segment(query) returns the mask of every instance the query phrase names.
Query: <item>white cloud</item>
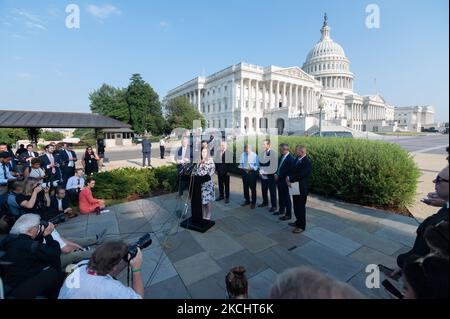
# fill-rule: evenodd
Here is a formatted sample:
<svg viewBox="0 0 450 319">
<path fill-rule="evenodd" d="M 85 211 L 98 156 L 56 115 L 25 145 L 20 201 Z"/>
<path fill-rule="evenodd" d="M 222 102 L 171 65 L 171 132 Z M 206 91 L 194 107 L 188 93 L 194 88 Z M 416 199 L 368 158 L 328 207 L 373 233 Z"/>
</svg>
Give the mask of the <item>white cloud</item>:
<svg viewBox="0 0 450 319">
<path fill-rule="evenodd" d="M 15 19 L 12 20 L 18 21 L 18 17 L 25 21 L 25 26 L 30 29 L 37 30 L 47 31 L 47 27 L 45 26 L 46 22 L 39 16 L 27 11 L 17 9 L 13 9 L 12 13 L 13 13 Z"/>
<path fill-rule="evenodd" d="M 22 73 L 18 73 L 17 76 L 20 79 L 24 80 L 28 80 L 32 78 L 32 75 L 30 73 L 24 72 L 20 72 Z"/>
<path fill-rule="evenodd" d="M 43 25 L 38 23 L 30 22 L 32 21 L 27 21 L 26 24 L 27 27 L 31 29 L 39 29 L 45 31 L 47 31 L 47 28 Z"/>
<path fill-rule="evenodd" d="M 11 27 L 12 25 L 13 24 L 7 21 L 4 21 L 3 20 L 2 25 L 6 27 Z"/>
<path fill-rule="evenodd" d="M 100 6 L 92 5 L 88 5 L 87 10 L 90 14 L 101 21 L 102 21 L 108 18 L 109 16 L 114 15 L 121 15 L 121 11 L 116 7 L 112 5 L 108 4 Z"/>
<path fill-rule="evenodd" d="M 23 10 L 15 9 L 13 10 L 13 14 L 23 17 L 28 20 L 39 24 L 43 24 L 44 22 L 39 16 Z"/>
</svg>

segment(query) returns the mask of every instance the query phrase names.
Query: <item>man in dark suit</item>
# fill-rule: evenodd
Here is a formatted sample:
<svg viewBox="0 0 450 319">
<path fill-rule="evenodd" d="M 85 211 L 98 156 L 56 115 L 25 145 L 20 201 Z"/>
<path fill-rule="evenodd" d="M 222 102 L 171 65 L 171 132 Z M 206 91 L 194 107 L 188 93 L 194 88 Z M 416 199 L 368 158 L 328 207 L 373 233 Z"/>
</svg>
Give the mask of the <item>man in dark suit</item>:
<svg viewBox="0 0 450 319">
<path fill-rule="evenodd" d="M 293 233 L 300 233 L 304 231 L 306 227 L 306 203 L 309 190 L 310 179 L 312 172 L 312 163 L 310 159 L 307 155 L 306 147 L 299 145 L 296 148 L 296 154 L 297 158 L 294 162 L 289 175 L 286 179 L 288 187 L 292 187 L 292 183 L 299 182 L 299 195 L 293 195 L 294 212 L 296 217 L 296 222 L 288 224 L 294 228 Z"/>
<path fill-rule="evenodd" d="M 260 158 L 260 166 L 261 188 L 263 198 L 263 202 L 257 207 L 266 207 L 269 205 L 268 196 L 268 192 L 270 192 L 271 206 L 269 212 L 274 213 L 277 209 L 277 194 L 275 178 L 275 173 L 277 169 L 277 153 L 271 149 L 271 141 L 267 138 L 263 143 L 264 150 Z"/>
<path fill-rule="evenodd" d="M 55 152 L 55 145 L 50 144 L 45 147 L 45 153 L 39 157 L 41 161 L 41 167 L 45 170 L 47 178 L 46 177 L 46 182 L 53 182 L 57 181 L 61 183 L 63 182 L 63 179 L 61 171 L 61 162 L 59 154 Z"/>
<path fill-rule="evenodd" d="M 148 166 L 151 166 L 151 150 L 152 146 L 150 141 L 149 141 L 147 137 L 144 137 L 143 141 L 142 139 L 142 147 L 143 161 L 143 165 L 141 166 L 145 167 L 146 165 L 146 159 L 148 163 Z"/>
<path fill-rule="evenodd" d="M 56 216 L 60 214 L 64 214 L 67 218 L 72 218 L 78 215 L 77 214 L 73 212 L 71 207 L 70 206 L 70 202 L 69 198 L 66 193 L 65 189 L 63 187 L 59 186 L 56 191 L 54 196 L 51 197 L 51 201 L 50 208 L 54 214 L 54 216 Z"/>
<path fill-rule="evenodd" d="M 183 137 L 181 144 L 181 145 L 176 151 L 174 158 L 177 165 L 177 170 L 179 174 L 181 172 L 184 165 L 189 163 L 193 161 L 192 160 L 191 148 L 189 144 L 189 138 L 187 137 Z M 180 175 L 179 178 L 179 184 L 178 195 L 181 197 L 183 194 L 184 189 L 185 189 L 189 186 L 185 177 Z"/>
<path fill-rule="evenodd" d="M 76 154 L 73 150 L 73 148 L 71 144 L 64 143 L 58 153 L 59 153 L 59 157 L 61 161 L 61 167 L 63 178 L 63 182 L 62 186 L 65 187 L 69 178 L 75 175 L 75 169 L 77 158 Z"/>
<path fill-rule="evenodd" d="M 26 148 L 26 151 L 21 153 L 20 158 L 19 156 L 19 161 L 23 164 L 27 166 L 31 166 L 31 159 L 39 157 L 39 154 L 33 150 L 33 146 L 32 144 L 28 144 Z"/>
<path fill-rule="evenodd" d="M 281 155 L 278 161 L 278 168 L 275 175 L 275 180 L 277 184 L 278 193 L 279 201 L 279 211 L 273 214 L 276 215 L 285 215 L 279 218 L 283 221 L 290 220 L 292 216 L 292 206 L 291 199 L 289 193 L 289 189 L 287 184 L 286 179 L 292 167 L 293 163 L 293 158 L 289 151 L 289 146 L 286 144 L 280 144 L 280 153 Z"/>
<path fill-rule="evenodd" d="M 221 151 L 215 153 L 215 157 L 214 159 L 216 170 L 218 176 L 219 192 L 219 198 L 216 199 L 216 201 L 220 201 L 225 199 L 225 203 L 229 203 L 230 191 L 230 166 L 233 162 L 233 154 L 227 150 L 227 144 L 226 140 L 221 140 Z"/>
</svg>

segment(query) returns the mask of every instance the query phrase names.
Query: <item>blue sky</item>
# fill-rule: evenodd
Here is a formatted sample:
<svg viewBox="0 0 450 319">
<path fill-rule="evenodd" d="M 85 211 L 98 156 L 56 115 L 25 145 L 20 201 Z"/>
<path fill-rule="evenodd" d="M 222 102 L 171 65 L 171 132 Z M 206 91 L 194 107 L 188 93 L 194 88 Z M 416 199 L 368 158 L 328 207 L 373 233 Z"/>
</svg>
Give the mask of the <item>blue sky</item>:
<svg viewBox="0 0 450 319">
<path fill-rule="evenodd" d="M 140 73 L 162 97 L 170 89 L 199 75 L 213 73 L 240 61 L 266 66 L 273 64 L 284 67 L 302 65 L 309 50 L 319 39 L 323 13 L 328 12 L 332 38 L 343 46 L 351 63 L 351 70 L 356 74 L 355 89 L 359 94 L 381 93 L 389 103 L 399 106 L 431 104 L 437 107 L 437 120 L 448 120 L 449 88 L 449 21 L 447 0 L 416 1 L 396 0 L 374 0 L 370 1 L 350 0 L 234 0 L 214 1 L 210 0 L 90 1 L 34 1 L 0 0 L 0 109 L 50 110 L 61 111 L 89 111 L 88 94 L 103 83 L 119 86 L 126 86 L 132 73 Z M 79 30 L 65 28 L 65 6 L 71 3 L 77 4 L 81 10 Z M 372 2 L 380 7 L 380 29 L 368 29 L 365 24 L 366 15 L 365 8 Z"/>
</svg>

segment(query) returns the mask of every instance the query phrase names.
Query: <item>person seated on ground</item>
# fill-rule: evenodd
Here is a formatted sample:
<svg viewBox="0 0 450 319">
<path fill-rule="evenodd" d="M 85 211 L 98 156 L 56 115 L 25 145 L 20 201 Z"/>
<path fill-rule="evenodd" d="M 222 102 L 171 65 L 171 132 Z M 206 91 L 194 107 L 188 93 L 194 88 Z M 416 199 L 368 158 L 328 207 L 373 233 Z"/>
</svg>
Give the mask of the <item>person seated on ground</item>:
<svg viewBox="0 0 450 319">
<path fill-rule="evenodd" d="M 226 275 L 225 280 L 228 299 L 248 299 L 248 282 L 245 273 L 246 271 L 244 267 L 239 266 L 231 269 L 229 273 Z"/>
<path fill-rule="evenodd" d="M 29 177 L 33 178 L 38 179 L 42 182 L 43 182 L 46 176 L 45 172 L 41 167 L 41 160 L 37 157 L 33 158 L 32 158 L 30 162 L 31 166 L 26 167 L 24 171 L 24 178 L 29 178 Z"/>
<path fill-rule="evenodd" d="M 449 295 L 449 261 L 447 259 L 432 255 L 429 255 L 423 258 L 414 259 L 406 261 L 402 270 L 404 286 L 404 299 L 448 299 Z"/>
<path fill-rule="evenodd" d="M 17 202 L 17 196 L 23 192 L 23 187 L 21 182 L 13 182 L 11 185 L 7 200 L 7 204 L 9 213 L 9 215 L 17 219 L 18 218 L 25 213 L 23 209 Z"/>
<path fill-rule="evenodd" d="M 144 288 L 141 273 L 141 268 L 143 260 L 141 251 L 138 248 L 138 253 L 130 262 L 133 278 L 133 288 L 124 286 L 120 281 L 114 279 L 111 274 L 117 273 L 117 268 L 123 266 L 123 259 L 129 257 L 128 250 L 128 245 L 122 241 L 109 241 L 99 246 L 88 261 L 84 261 L 79 263 L 68 277 L 62 287 L 59 295 L 59 299 L 142 299 L 144 295 Z M 78 284 L 75 288 L 73 284 L 75 280 Z"/>
<path fill-rule="evenodd" d="M 32 213 L 40 215 L 44 220 L 48 220 L 54 217 L 54 214 L 50 211 L 50 207 L 51 201 L 49 193 L 49 187 L 44 188 L 43 189 L 39 179 L 28 178 L 25 183 L 22 193 L 16 196 L 16 201 L 19 206 L 23 209 L 25 213 Z"/>
<path fill-rule="evenodd" d="M 273 299 L 364 299 L 364 296 L 347 283 L 340 282 L 311 268 L 305 267 L 299 267 L 287 270 L 278 276 L 270 291 L 270 298 Z"/>
<path fill-rule="evenodd" d="M 25 214 L 18 219 L 12 228 L 9 235 L 0 242 L 0 249 L 7 253 L 2 257 L 2 261 L 13 263 L 4 267 L 4 277 L 2 278 L 7 289 L 7 298 L 30 299 L 38 297 L 44 297 L 52 299 L 56 298 L 63 281 L 63 275 L 61 270 L 60 251 L 59 244 L 53 239 L 51 235 L 54 230 L 54 225 L 50 223 L 45 229 L 41 222 L 40 216 L 35 214 Z M 45 238 L 45 244 L 39 240 L 37 236 Z"/>
<path fill-rule="evenodd" d="M 79 215 L 73 211 L 69 204 L 69 199 L 64 188 L 62 186 L 58 186 L 56 190 L 55 194 L 51 199 L 51 209 L 58 215 L 63 213 L 65 217 L 69 218 L 73 218 Z"/>
<path fill-rule="evenodd" d="M 99 214 L 109 212 L 109 210 L 105 210 L 106 205 L 104 200 L 94 198 L 92 194 L 92 190 L 95 186 L 95 180 L 91 178 L 87 178 L 87 186 L 82 189 L 79 195 L 79 209 L 81 214 L 87 214 L 94 213 Z"/>
<path fill-rule="evenodd" d="M 436 192 L 440 198 L 446 201 L 445 206 L 440 209 L 437 213 L 427 218 L 421 223 L 417 229 L 417 235 L 413 247 L 409 252 L 399 255 L 397 259 L 398 268 L 403 268 L 405 261 L 412 256 L 424 257 L 430 253 L 430 249 L 425 240 L 424 236 L 425 230 L 429 227 L 436 225 L 442 221 L 448 221 L 449 213 L 449 165 L 439 173 L 434 181 Z M 397 268 L 392 274 L 388 274 L 388 276 L 394 276 L 401 270 Z"/>
<path fill-rule="evenodd" d="M 66 190 L 68 191 L 69 197 L 72 203 L 76 203 L 77 206 L 78 204 L 79 198 L 79 194 L 84 187 L 85 183 L 84 175 L 84 171 L 81 167 L 75 170 L 75 175 L 69 178 L 66 184 Z"/>
<path fill-rule="evenodd" d="M 425 232 L 424 237 L 427 244 L 430 248 L 431 254 L 444 258 L 449 259 L 449 223 L 446 221 L 442 221 L 436 225 L 428 228 Z"/>
</svg>

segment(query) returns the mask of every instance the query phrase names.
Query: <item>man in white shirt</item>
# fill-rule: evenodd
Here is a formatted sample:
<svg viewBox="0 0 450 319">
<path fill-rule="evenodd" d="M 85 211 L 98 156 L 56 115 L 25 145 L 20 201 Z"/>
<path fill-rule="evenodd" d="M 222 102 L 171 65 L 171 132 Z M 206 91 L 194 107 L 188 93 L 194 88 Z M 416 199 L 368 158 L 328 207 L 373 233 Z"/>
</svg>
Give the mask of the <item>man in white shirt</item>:
<svg viewBox="0 0 450 319">
<path fill-rule="evenodd" d="M 84 174 L 84 170 L 81 168 L 77 168 L 79 169 L 76 169 L 75 175 L 69 178 L 66 184 L 66 190 L 68 191 L 69 197 L 73 204 L 74 203 L 78 203 L 78 200 L 79 194 L 84 187 L 85 183 Z"/>
<path fill-rule="evenodd" d="M 20 161 L 21 163 L 26 165 L 27 166 L 31 166 L 31 161 L 33 158 L 37 158 L 39 155 L 38 153 L 33 150 L 33 146 L 32 144 L 28 144 L 26 148 L 26 152 L 21 153 L 20 157 Z"/>
<path fill-rule="evenodd" d="M 165 138 L 161 138 L 160 143 L 159 141 L 160 145 L 160 158 L 163 159 L 165 158 Z"/>
<path fill-rule="evenodd" d="M 75 164 L 77 160 L 76 154 L 73 150 L 73 148 L 71 144 L 64 143 L 60 150 L 59 149 L 59 154 L 61 161 L 63 180 L 63 187 L 67 183 L 68 179 L 74 175 L 75 173 Z"/>
<path fill-rule="evenodd" d="M 144 287 L 141 275 L 141 268 L 143 260 L 140 249 L 135 257 L 130 262 L 133 279 L 133 288 L 124 286 L 121 282 L 113 278 L 112 274 L 117 274 L 124 265 L 124 259 L 129 258 L 128 249 L 128 245 L 122 241 L 110 241 L 99 246 L 93 254 L 88 262 L 83 262 L 79 263 L 74 271 L 66 279 L 60 291 L 58 299 L 142 299 L 144 296 Z"/>
</svg>

